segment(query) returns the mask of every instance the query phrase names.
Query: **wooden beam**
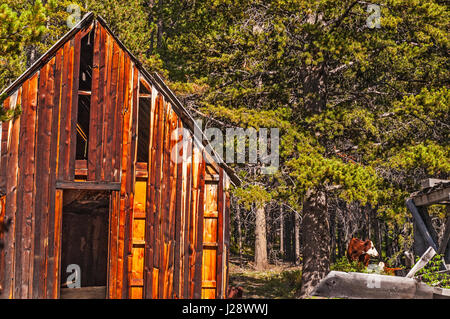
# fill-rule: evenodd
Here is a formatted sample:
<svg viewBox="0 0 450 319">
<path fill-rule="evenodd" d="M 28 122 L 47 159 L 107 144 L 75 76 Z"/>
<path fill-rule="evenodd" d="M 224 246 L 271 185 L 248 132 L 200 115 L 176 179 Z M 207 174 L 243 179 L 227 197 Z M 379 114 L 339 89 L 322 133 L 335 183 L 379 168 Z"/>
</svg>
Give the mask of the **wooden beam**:
<svg viewBox="0 0 450 319">
<path fill-rule="evenodd" d="M 77 25 L 70 30 L 60 39 L 43 55 L 29 68 L 19 77 L 4 90 L 1 94 L 5 93 L 10 94 L 16 90 L 23 82 L 26 79 L 38 70 L 49 61 L 58 50 L 64 46 L 66 42 L 72 39 L 74 35 L 82 29 L 88 28 L 94 19 L 94 13 L 90 12 L 89 11 Z"/>
<path fill-rule="evenodd" d="M 422 189 L 433 187 L 438 184 L 442 183 L 446 183 L 450 182 L 450 180 L 444 180 L 440 179 L 428 178 L 429 179 L 425 179 L 420 182 L 421 186 L 421 190 Z"/>
<path fill-rule="evenodd" d="M 426 241 L 428 245 L 432 247 L 436 251 L 438 250 L 428 230 L 419 213 L 416 206 L 414 205 L 414 201 L 411 199 L 407 199 L 406 204 L 407 208 L 409 209 L 413 216 L 416 224 L 423 237 Z"/>
<path fill-rule="evenodd" d="M 87 160 L 76 160 L 75 163 L 75 175 L 78 176 L 87 176 L 88 172 L 87 164 Z"/>
<path fill-rule="evenodd" d="M 446 187 L 446 188 L 436 190 L 431 192 L 427 194 L 419 194 L 413 197 L 414 202 L 416 206 L 427 206 L 440 203 L 449 202 L 450 200 L 450 187 Z"/>
<path fill-rule="evenodd" d="M 226 164 L 210 145 L 208 140 L 200 128 L 198 128 L 194 119 L 171 90 L 168 87 L 157 73 L 150 74 L 143 66 L 141 62 L 133 55 L 112 31 L 101 16 L 97 16 L 97 20 L 110 34 L 116 41 L 121 48 L 127 53 L 138 68 L 142 75 L 142 77 L 152 84 L 164 97 L 172 105 L 173 109 L 183 121 L 184 127 L 188 129 L 193 135 L 196 130 L 202 134 L 202 141 L 200 141 L 196 138 L 193 138 L 199 147 L 203 146 L 207 148 L 207 157 L 211 158 L 209 153 L 214 154 L 214 156 L 220 159 L 218 164 L 216 161 L 212 161 L 211 164 L 221 166 L 225 171 L 235 185 L 240 185 L 241 181 L 231 168 Z"/>
<path fill-rule="evenodd" d="M 438 253 L 439 255 L 444 254 L 447 246 L 447 244 L 450 238 L 450 214 L 447 218 L 446 224 L 445 227 L 444 234 L 439 245 Z M 450 206 L 447 206 L 447 210 L 449 210 Z"/>
<path fill-rule="evenodd" d="M 109 183 L 93 182 L 91 181 L 83 182 L 61 181 L 57 181 L 56 184 L 56 188 L 59 189 L 64 189 L 85 190 L 89 190 L 110 191 L 108 190 L 115 191 L 119 191 L 121 186 L 120 183 L 108 182 Z"/>
</svg>

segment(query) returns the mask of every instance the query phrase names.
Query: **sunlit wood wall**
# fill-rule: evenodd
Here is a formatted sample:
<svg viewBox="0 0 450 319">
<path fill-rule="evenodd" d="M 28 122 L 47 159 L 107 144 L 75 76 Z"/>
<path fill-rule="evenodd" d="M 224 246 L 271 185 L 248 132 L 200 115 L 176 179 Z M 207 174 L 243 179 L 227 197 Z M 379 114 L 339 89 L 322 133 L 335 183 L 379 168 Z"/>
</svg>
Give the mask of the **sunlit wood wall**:
<svg viewBox="0 0 450 319">
<path fill-rule="evenodd" d="M 4 103 L 6 109 L 21 107 L 21 115 L 1 125 L 0 182 L 0 220 L 13 220 L 9 232 L 2 235 L 6 245 L 1 252 L 0 274 L 3 298 L 58 298 L 60 293 L 61 225 L 64 189 L 85 189 L 110 191 L 108 266 L 107 294 L 108 298 L 223 298 L 227 283 L 229 200 L 228 196 L 229 177 L 217 163 L 207 163 L 205 149 L 189 135 L 188 154 L 183 154 L 183 150 L 175 155 L 180 161 L 171 160 L 171 149 L 182 139 L 178 129 L 184 128 L 184 116 L 149 78 L 142 73 L 139 65 L 117 40 L 104 23 L 98 20 L 91 20 L 51 52 L 36 71 L 26 77 L 8 96 Z M 93 45 L 92 85 L 90 91 L 79 89 L 81 39 L 92 35 Z M 90 100 L 89 133 L 77 133 L 78 105 L 86 95 Z M 77 134 L 87 137 L 87 160 L 76 159 Z M 147 112 L 140 109 L 142 99 L 149 99 Z M 137 160 L 146 147 L 148 156 L 143 162 Z M 140 136 L 147 136 L 147 144 L 139 140 Z"/>
</svg>

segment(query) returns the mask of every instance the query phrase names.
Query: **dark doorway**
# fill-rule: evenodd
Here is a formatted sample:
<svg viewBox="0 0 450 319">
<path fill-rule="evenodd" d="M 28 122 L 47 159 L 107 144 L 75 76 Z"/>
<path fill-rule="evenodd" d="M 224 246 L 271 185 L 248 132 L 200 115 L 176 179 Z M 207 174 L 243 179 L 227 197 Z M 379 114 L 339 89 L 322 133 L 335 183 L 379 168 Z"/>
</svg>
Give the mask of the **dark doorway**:
<svg viewBox="0 0 450 319">
<path fill-rule="evenodd" d="M 61 257 L 61 286 L 60 295 L 62 299 L 71 298 L 81 298 L 85 299 L 94 298 L 106 298 L 107 274 L 108 242 L 110 192 L 105 192 L 81 190 L 65 190 L 63 194 L 62 232 Z M 79 267 L 81 288 L 70 288 L 67 284 L 67 279 L 74 279 L 75 267 Z"/>
</svg>

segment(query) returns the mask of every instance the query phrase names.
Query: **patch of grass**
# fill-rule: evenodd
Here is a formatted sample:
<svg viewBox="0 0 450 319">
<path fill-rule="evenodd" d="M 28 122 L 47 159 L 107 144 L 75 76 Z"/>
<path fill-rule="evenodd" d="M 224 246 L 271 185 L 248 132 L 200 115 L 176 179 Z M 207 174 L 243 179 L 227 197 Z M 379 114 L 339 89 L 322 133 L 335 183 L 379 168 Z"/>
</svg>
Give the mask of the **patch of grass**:
<svg viewBox="0 0 450 319">
<path fill-rule="evenodd" d="M 429 285 L 442 288 L 450 289 L 450 273 L 439 273 L 440 270 L 443 269 L 443 255 L 435 255 L 428 263 L 425 267 L 418 271 L 416 275 L 424 282 Z M 419 257 L 416 257 L 416 263 L 419 259 Z"/>
<path fill-rule="evenodd" d="M 359 272 L 366 273 L 368 272 L 366 268 L 362 263 L 358 263 L 357 261 L 354 261 L 350 263 L 347 258 L 343 256 L 330 266 L 330 270 L 346 272 Z"/>
<path fill-rule="evenodd" d="M 259 271 L 243 270 L 244 271 L 230 273 L 230 286 L 242 286 L 244 289 L 244 298 L 249 299 L 247 298 L 255 299 L 259 298 L 270 299 L 290 299 L 295 298 L 300 289 L 301 279 L 301 269 L 281 270 L 274 269 L 276 270 Z"/>
</svg>

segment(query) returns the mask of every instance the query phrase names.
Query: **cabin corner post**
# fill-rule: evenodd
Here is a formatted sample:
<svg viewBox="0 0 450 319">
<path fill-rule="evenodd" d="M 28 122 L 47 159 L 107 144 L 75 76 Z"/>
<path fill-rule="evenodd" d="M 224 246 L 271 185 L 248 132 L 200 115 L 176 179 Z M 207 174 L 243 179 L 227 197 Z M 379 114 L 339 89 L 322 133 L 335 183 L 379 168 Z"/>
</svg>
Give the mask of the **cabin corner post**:
<svg viewBox="0 0 450 319">
<path fill-rule="evenodd" d="M 5 172 L 6 184 L 6 188 L 5 213 L 4 218 L 11 221 L 8 232 L 4 235 L 5 245 L 3 252 L 3 265 L 4 273 L 1 297 L 7 299 L 14 298 L 15 268 L 15 231 L 17 212 L 17 190 L 18 176 L 17 172 L 18 168 L 19 137 L 20 131 L 20 117 L 9 120 L 9 125 L 3 125 L 8 128 L 7 139 L 7 146 L 5 150 L 2 149 L 2 154 L 4 150 L 6 157 L 4 157 L 6 170 Z M 15 106 L 14 96 L 9 96 L 4 102 L 4 107 L 9 110 Z"/>
<path fill-rule="evenodd" d="M 202 280 L 203 246 L 204 224 L 204 214 L 205 192 L 205 183 L 206 163 L 205 152 L 203 148 L 201 151 L 199 149 L 198 178 L 198 197 L 197 206 L 198 204 L 197 213 L 197 225 L 196 242 L 195 267 L 194 290 L 194 299 L 200 299 L 202 291 Z"/>
<path fill-rule="evenodd" d="M 225 190 L 225 176 L 223 168 L 219 168 L 218 187 L 218 227 L 217 231 L 218 241 L 218 245 L 216 263 L 216 298 L 223 299 L 223 267 L 224 265 L 223 260 L 225 236 L 224 235 L 225 209 L 226 209 L 225 202 L 226 195 Z"/>
<path fill-rule="evenodd" d="M 231 218 L 231 208 L 230 185 L 230 179 L 228 175 L 226 175 L 225 194 L 225 210 L 224 225 L 225 223 L 224 244 L 225 253 L 224 256 L 224 264 L 225 270 L 223 276 L 223 283 L 222 294 L 219 298 L 223 299 L 227 298 L 227 294 L 229 281 L 229 266 L 230 244 L 230 238 L 231 234 L 230 230 Z"/>
</svg>

